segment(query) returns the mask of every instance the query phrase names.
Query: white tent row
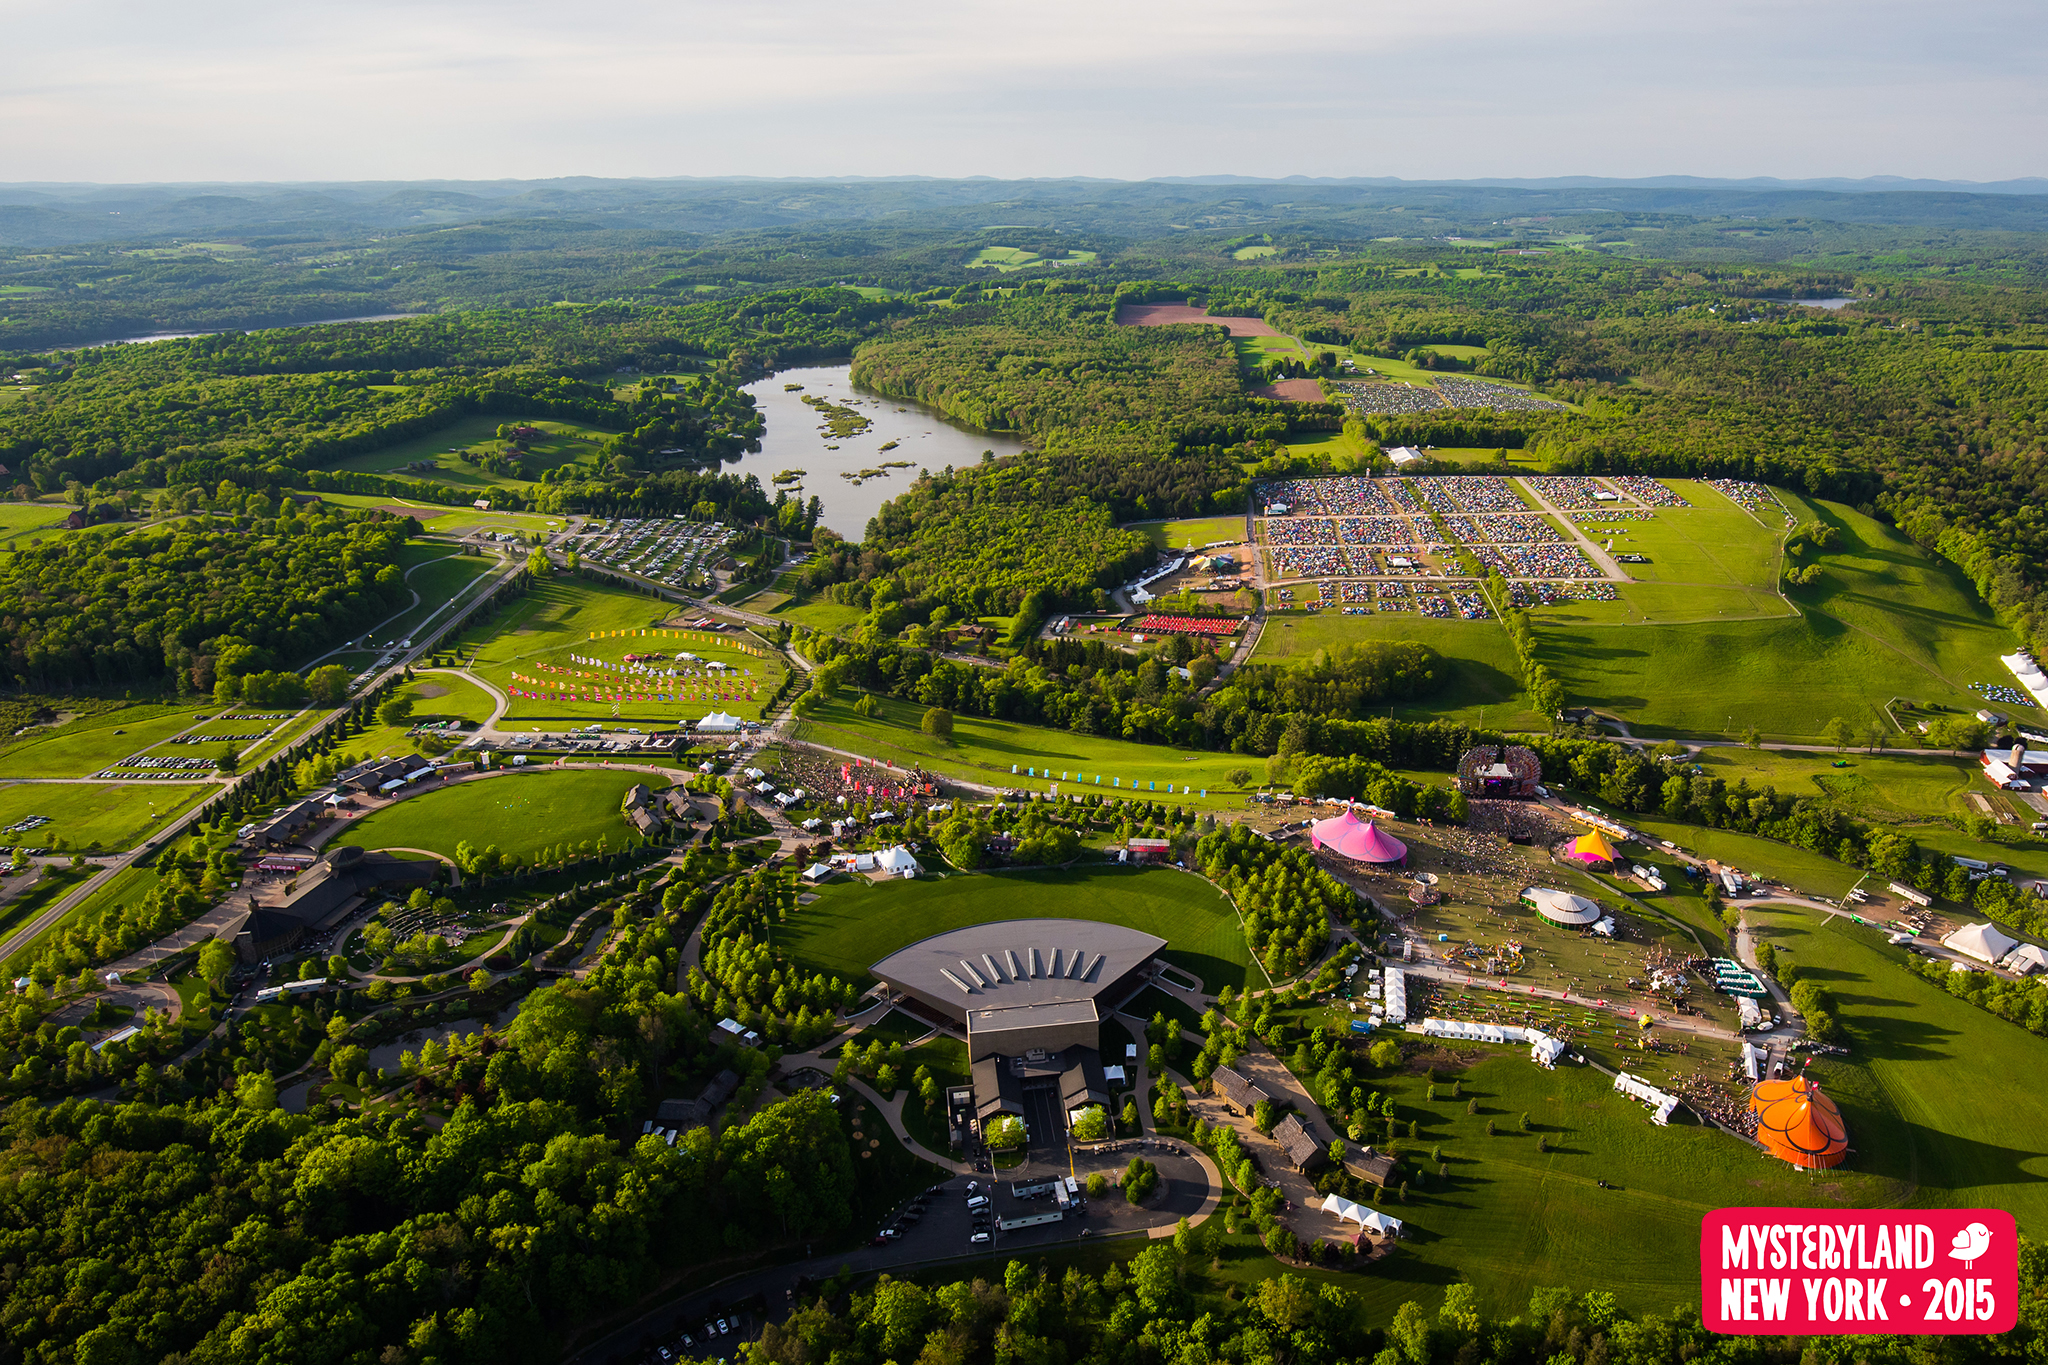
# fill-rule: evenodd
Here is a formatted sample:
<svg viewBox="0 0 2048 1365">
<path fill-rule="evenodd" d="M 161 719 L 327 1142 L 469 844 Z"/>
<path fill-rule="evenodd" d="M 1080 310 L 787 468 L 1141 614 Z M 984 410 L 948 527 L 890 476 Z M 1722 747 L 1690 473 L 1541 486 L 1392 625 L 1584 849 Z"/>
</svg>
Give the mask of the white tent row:
<svg viewBox="0 0 2048 1365">
<path fill-rule="evenodd" d="M 1406 1023 L 1408 1012 L 1405 989 L 1405 973 L 1397 968 L 1387 967 L 1383 975 L 1383 997 L 1386 1017 L 1397 1024 Z"/>
<path fill-rule="evenodd" d="M 1331 1213 L 1341 1219 L 1357 1222 L 1363 1228 L 1384 1235 L 1398 1236 L 1404 1225 L 1402 1221 L 1380 1213 L 1335 1194 L 1327 1196 L 1322 1206 L 1323 1210 Z"/>
<path fill-rule="evenodd" d="M 1746 1042 L 1742 1047 L 1742 1061 L 1746 1076 L 1752 1081 L 1762 1080 L 1763 1070 L 1769 1055 L 1766 1051 Z"/>
<path fill-rule="evenodd" d="M 2009 656 L 2002 656 L 2001 661 L 2013 674 L 2022 687 L 2044 708 L 2048 708 L 2048 676 L 2030 656 L 2023 651 Z"/>
<path fill-rule="evenodd" d="M 1563 1045 L 1540 1030 L 1521 1026 L 1491 1024 L 1433 1018 L 1408 1026 L 1408 1031 L 1430 1036 L 1494 1043 L 1513 1044 L 1526 1042 L 1537 1046 L 1556 1045 L 1552 1057 L 1563 1051 Z"/>
<path fill-rule="evenodd" d="M 1554 1069 L 1556 1059 L 1566 1051 L 1566 1046 L 1561 1040 L 1536 1030 L 1528 1030 L 1531 1044 L 1531 1060 L 1546 1069 Z"/>
<path fill-rule="evenodd" d="M 1651 1108 L 1653 1121 L 1661 1126 L 1668 1124 L 1669 1117 L 1679 1103 L 1678 1099 L 1635 1077 L 1623 1072 L 1616 1075 L 1613 1090 L 1645 1103 Z"/>
</svg>

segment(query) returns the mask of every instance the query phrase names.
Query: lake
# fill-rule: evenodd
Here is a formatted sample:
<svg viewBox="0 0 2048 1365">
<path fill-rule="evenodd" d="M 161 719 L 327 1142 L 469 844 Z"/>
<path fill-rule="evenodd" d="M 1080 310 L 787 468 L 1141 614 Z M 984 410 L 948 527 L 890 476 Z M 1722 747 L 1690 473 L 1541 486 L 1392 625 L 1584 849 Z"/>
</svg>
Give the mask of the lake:
<svg viewBox="0 0 2048 1365">
<path fill-rule="evenodd" d="M 1856 298 L 1846 297 L 1822 298 L 1817 299 L 1809 298 L 1773 297 L 1767 296 L 1767 301 L 1823 309 L 1833 311 L 1862 301 Z"/>
<path fill-rule="evenodd" d="M 66 343 L 82 348 L 92 348 L 120 344 L 142 344 L 159 341 L 237 332 L 319 326 L 355 322 L 377 322 L 407 319 L 426 315 L 402 313 L 314 320 L 300 323 L 287 323 L 261 327 L 226 329 L 216 332 L 174 332 L 115 338 L 83 343 Z"/>
<path fill-rule="evenodd" d="M 1000 456 L 1020 453 L 1024 444 L 1016 437 L 987 433 L 947 420 L 935 410 L 914 402 L 889 399 L 855 387 L 849 378 L 850 364 L 791 368 L 746 386 L 766 420 L 761 450 L 723 464 L 724 472 L 755 475 L 772 495 L 775 475 L 786 470 L 806 471 L 799 483 L 784 485 L 820 499 L 825 513 L 821 524 L 851 540 L 864 539 L 867 524 L 885 502 L 906 491 L 921 467 L 934 470 L 979 463 L 985 450 Z M 861 434 L 838 440 L 822 429 L 821 415 L 801 400 L 816 396 L 854 409 L 872 423 Z M 910 467 L 889 469 L 859 481 L 840 476 L 878 469 L 889 461 L 907 461 Z M 802 392 L 788 391 L 786 385 L 801 385 Z"/>
</svg>

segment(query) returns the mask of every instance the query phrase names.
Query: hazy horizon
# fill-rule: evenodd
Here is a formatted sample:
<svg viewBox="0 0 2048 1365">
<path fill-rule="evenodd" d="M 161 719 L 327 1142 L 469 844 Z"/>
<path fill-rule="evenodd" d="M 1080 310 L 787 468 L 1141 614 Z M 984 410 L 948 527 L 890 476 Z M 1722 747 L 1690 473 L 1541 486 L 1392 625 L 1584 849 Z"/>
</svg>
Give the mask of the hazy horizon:
<svg viewBox="0 0 2048 1365">
<path fill-rule="evenodd" d="M 0 167 L 5 184 L 126 184 L 705 177 L 1158 178 L 1208 176 L 1398 177 L 1425 181 L 1551 177 L 2006 180 L 2042 174 L 2048 107 L 2037 73 L 2047 30 L 2038 7 L 2002 0 L 1942 14 L 1901 3 L 1689 6 L 1574 0 L 1544 11 L 1488 0 L 1448 12 L 1374 3 L 1337 13 L 1289 0 L 1254 14 L 1210 0 L 1116 8 L 1054 0 L 1024 15 L 983 5 L 936 10 L 883 3 L 859 16 L 804 0 L 774 9 L 630 0 L 595 17 L 537 4 L 442 0 L 313 11 L 213 0 L 171 9 L 116 0 L 98 8 L 15 8 L 0 65 L 0 112 L 18 133 Z"/>
</svg>

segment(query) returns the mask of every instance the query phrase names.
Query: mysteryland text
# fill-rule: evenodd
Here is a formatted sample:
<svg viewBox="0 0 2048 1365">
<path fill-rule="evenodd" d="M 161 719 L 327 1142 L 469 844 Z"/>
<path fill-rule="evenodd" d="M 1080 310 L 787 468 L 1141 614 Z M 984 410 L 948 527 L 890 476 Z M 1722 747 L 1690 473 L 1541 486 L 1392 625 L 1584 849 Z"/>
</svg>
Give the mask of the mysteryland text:
<svg viewBox="0 0 2048 1365">
<path fill-rule="evenodd" d="M 1825 1335 L 1878 1333 L 1900 1335 L 1998 1333 L 2014 1326 L 2017 1308 L 2017 1236 L 2013 1217 L 2000 1210 L 1864 1211 L 1734 1207 L 1705 1217 L 1700 1242 L 1703 1322 L 1710 1330 L 1730 1334 Z"/>
</svg>

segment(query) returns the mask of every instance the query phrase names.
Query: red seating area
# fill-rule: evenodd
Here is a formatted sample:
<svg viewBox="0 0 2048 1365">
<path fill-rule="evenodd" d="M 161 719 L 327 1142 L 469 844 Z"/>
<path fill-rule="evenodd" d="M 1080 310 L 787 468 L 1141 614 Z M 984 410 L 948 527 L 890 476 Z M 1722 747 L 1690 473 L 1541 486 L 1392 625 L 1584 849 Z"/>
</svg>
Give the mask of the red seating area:
<svg viewBox="0 0 2048 1365">
<path fill-rule="evenodd" d="M 1143 633 L 1171 633 L 1222 636 L 1236 633 L 1240 623 L 1239 619 L 1176 616 L 1152 614 L 1125 625 L 1122 629 Z"/>
</svg>

